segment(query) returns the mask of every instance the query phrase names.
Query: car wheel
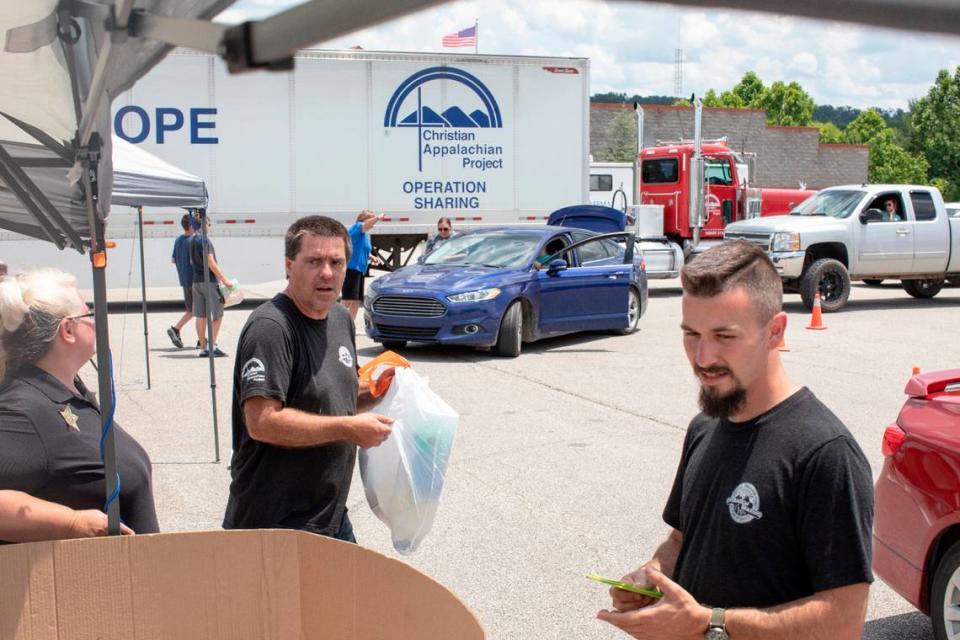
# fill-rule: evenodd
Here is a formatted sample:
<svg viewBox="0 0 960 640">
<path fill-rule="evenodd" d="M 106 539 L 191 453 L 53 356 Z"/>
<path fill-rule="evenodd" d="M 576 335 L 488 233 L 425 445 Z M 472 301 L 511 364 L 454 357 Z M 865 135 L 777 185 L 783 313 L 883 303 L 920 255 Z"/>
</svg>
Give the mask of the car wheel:
<svg viewBox="0 0 960 640">
<path fill-rule="evenodd" d="M 809 310 L 813 308 L 816 291 L 820 292 L 822 312 L 831 312 L 840 310 L 846 303 L 850 293 L 851 286 L 848 272 L 842 263 L 837 260 L 828 258 L 822 258 L 809 265 L 802 274 L 799 287 L 802 300 L 805 307 Z"/>
<path fill-rule="evenodd" d="M 863 279 L 862 282 L 867 285 L 873 287 L 878 286 L 882 284 L 884 280 L 882 279 Z"/>
<path fill-rule="evenodd" d="M 395 351 L 404 349 L 407 345 L 407 340 L 382 340 L 382 345 L 385 350 L 390 350 Z"/>
<path fill-rule="evenodd" d="M 503 317 L 494 349 L 497 355 L 508 357 L 515 357 L 520 354 L 522 345 L 523 318 L 521 302 L 514 302 L 508 308 Z"/>
<path fill-rule="evenodd" d="M 960 640 L 960 542 L 953 544 L 939 563 L 935 570 L 931 590 L 930 613 L 933 624 L 934 635 L 937 640 Z"/>
<path fill-rule="evenodd" d="M 628 309 L 628 326 L 619 332 L 623 335 L 627 335 L 636 332 L 638 328 L 641 316 L 641 302 L 639 293 L 632 287 L 629 288 Z"/>
<path fill-rule="evenodd" d="M 910 295 L 915 298 L 924 299 L 931 298 L 938 294 L 944 286 L 944 279 L 923 279 L 921 280 L 903 280 L 901 283 L 903 289 Z"/>
</svg>

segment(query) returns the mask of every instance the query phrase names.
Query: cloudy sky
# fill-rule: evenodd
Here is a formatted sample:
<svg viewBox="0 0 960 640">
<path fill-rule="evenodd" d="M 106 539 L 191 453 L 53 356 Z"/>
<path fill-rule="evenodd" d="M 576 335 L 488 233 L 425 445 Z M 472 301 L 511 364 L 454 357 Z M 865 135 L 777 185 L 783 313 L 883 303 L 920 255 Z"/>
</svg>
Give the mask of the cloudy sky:
<svg viewBox="0 0 960 640">
<path fill-rule="evenodd" d="M 464 53 L 473 49 L 442 49 L 441 36 L 468 27 L 479 19 L 479 49 L 482 54 L 568 56 L 590 58 L 592 93 L 611 91 L 649 95 L 672 95 L 674 87 L 674 52 L 679 47 L 684 53 L 682 95 L 731 88 L 747 70 L 755 70 L 767 85 L 777 80 L 800 82 L 818 104 L 907 108 L 907 100 L 925 95 L 940 68 L 955 69 L 960 63 L 960 39 L 763 14 L 717 10 L 685 9 L 650 3 L 608 3 L 601 0 L 460 0 L 316 46 L 326 48 L 348 48 L 355 45 L 371 50 Z M 294 4 L 297 0 L 240 0 L 217 20 L 230 23 L 265 17 Z"/>
</svg>

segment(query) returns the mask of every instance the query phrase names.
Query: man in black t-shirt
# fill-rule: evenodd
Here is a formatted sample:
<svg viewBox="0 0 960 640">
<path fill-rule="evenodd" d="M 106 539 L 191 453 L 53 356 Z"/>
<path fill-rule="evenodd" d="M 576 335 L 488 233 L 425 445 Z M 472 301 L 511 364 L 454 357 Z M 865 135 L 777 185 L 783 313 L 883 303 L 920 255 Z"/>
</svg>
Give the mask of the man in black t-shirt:
<svg viewBox="0 0 960 640">
<path fill-rule="evenodd" d="M 322 216 L 311 216 L 295 221 L 286 234 L 286 269 L 288 284 L 285 291 L 256 309 L 249 317 L 238 343 L 234 377 L 232 422 L 233 434 L 232 479 L 223 528 L 287 528 L 300 529 L 355 542 L 345 503 L 351 483 L 357 448 L 378 446 L 390 435 L 392 418 L 367 412 L 357 415 L 358 404 L 370 404 L 372 399 L 358 381 L 354 326 L 349 313 L 338 301 L 351 249 L 346 230 L 339 222 Z"/>
<path fill-rule="evenodd" d="M 786 327 L 780 277 L 763 251 L 743 241 L 724 243 L 702 253 L 681 270 L 684 348 L 700 384 L 700 414 L 690 423 L 675 480 L 662 517 L 672 530 L 651 559 L 622 580 L 662 591 L 660 601 L 611 588 L 614 611 L 600 611 L 599 617 L 639 638 L 765 639 L 812 637 L 853 640 L 861 637 L 871 581 L 872 476 L 866 458 L 847 429 L 812 393 L 787 378 L 777 351 Z"/>
</svg>

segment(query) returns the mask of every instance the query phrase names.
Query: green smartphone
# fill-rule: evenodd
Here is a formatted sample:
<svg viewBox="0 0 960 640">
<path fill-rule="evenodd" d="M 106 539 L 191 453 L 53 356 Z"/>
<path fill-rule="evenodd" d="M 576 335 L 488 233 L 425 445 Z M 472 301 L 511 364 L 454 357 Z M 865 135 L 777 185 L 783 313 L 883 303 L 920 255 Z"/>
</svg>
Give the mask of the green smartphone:
<svg viewBox="0 0 960 640">
<path fill-rule="evenodd" d="M 657 599 L 662 598 L 663 594 L 659 591 L 644 588 L 633 584 L 607 578 L 596 574 L 586 574 L 587 578 L 593 580 L 609 585 L 622 590 L 638 594 Z"/>
</svg>

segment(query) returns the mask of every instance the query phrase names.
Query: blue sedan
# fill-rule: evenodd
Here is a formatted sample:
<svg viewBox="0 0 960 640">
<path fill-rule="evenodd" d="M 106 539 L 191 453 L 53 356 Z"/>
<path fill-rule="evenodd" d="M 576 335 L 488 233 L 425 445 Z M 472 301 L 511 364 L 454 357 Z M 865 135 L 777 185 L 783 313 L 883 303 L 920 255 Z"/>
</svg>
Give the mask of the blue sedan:
<svg viewBox="0 0 960 640">
<path fill-rule="evenodd" d="M 511 357 L 519 355 L 523 343 L 572 332 L 594 330 L 613 330 L 626 334 L 636 331 L 647 304 L 647 279 L 641 256 L 634 252 L 628 233 L 599 234 L 579 228 L 543 225 L 475 230 L 456 236 L 415 264 L 373 280 L 364 301 L 366 335 L 390 349 L 403 348 L 408 341 L 490 347 L 499 355 Z"/>
</svg>

